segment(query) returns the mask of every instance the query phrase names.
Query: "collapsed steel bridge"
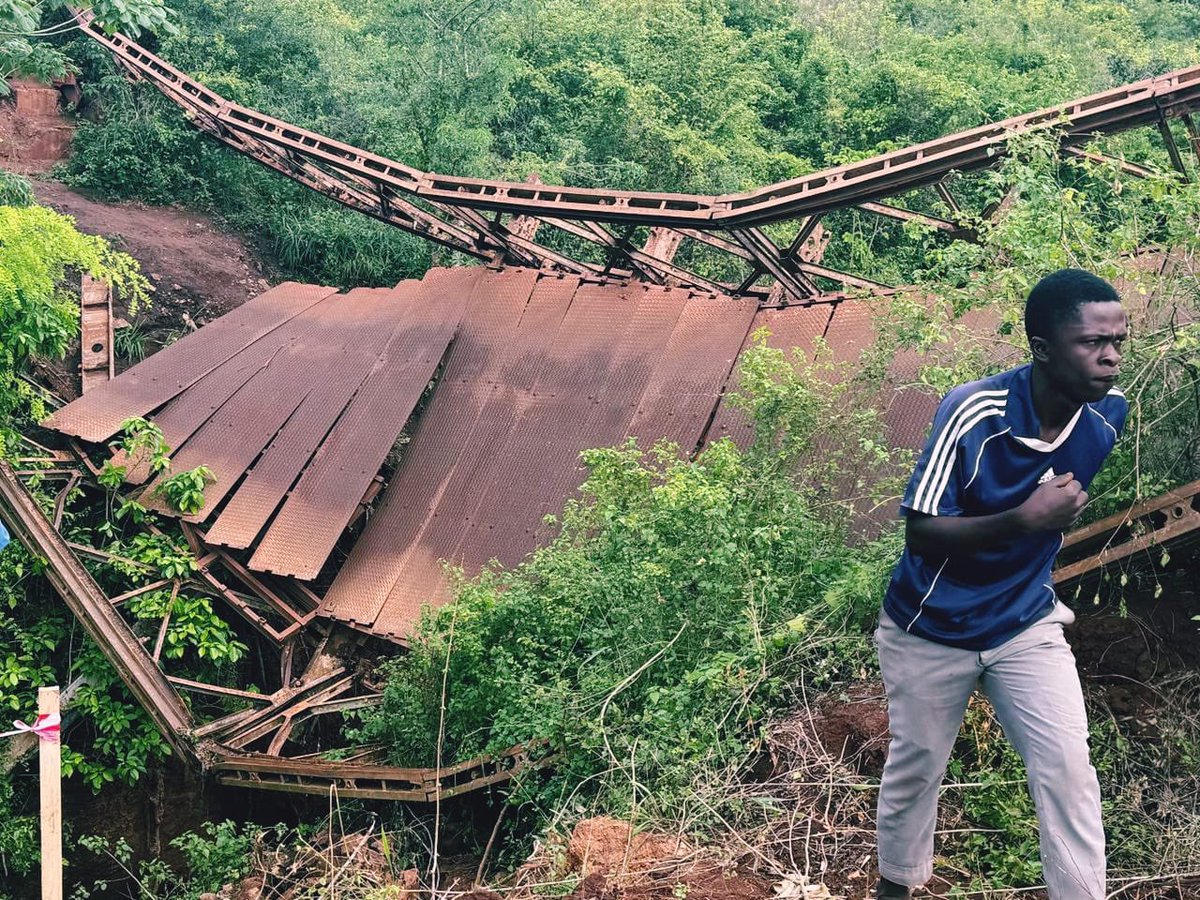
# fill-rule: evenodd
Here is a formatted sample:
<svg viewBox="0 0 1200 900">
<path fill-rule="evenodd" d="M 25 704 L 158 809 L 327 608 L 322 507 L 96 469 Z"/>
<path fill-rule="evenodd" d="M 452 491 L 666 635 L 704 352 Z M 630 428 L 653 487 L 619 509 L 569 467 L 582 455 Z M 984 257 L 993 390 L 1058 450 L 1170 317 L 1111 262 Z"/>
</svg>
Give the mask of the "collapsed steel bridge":
<svg viewBox="0 0 1200 900">
<path fill-rule="evenodd" d="M 311 723 L 378 704 L 381 695 L 344 662 L 365 641 L 405 642 L 424 605 L 449 599 L 440 560 L 451 560 L 472 574 L 492 559 L 514 566 L 546 536 L 541 517 L 560 508 L 581 482 L 578 451 L 635 436 L 646 442 L 667 436 L 688 453 L 721 436 L 748 439 L 748 425 L 723 401 L 738 356 L 761 326 L 776 346 L 811 354 L 822 337 L 839 360 L 854 360 L 876 337 L 870 308 L 847 294 L 890 290 L 869 277 L 824 266 L 822 216 L 840 208 L 926 226 L 953 240 L 975 239 L 952 189 L 959 173 L 997 164 L 1013 135 L 1054 128 L 1066 155 L 1106 160 L 1087 144 L 1094 136 L 1156 126 L 1175 170 L 1192 177 L 1168 120 L 1180 119 L 1198 160 L 1200 140 L 1192 115 L 1200 101 L 1200 68 L 1187 69 L 759 190 L 720 196 L 591 190 L 460 178 L 426 173 L 230 103 L 135 43 L 79 14 L 80 25 L 133 77 L 147 80 L 184 111 L 194 125 L 234 149 L 346 206 L 483 262 L 482 266 L 432 270 L 422 281 L 342 293 L 309 285 L 282 284 L 111 380 L 95 372 L 84 396 L 57 411 L 47 424 L 67 440 L 64 449 L 35 446 L 25 472 L 0 466 L 0 511 L 27 548 L 49 561 L 48 576 L 176 751 L 206 767 L 223 782 L 278 790 L 424 802 L 492 785 L 546 762 L 543 748 L 516 747 L 496 758 L 424 770 L 382 765 L 381 748 L 346 748 L 337 762 L 313 753 L 303 737 Z M 119 597 L 106 597 L 82 560 L 113 561 L 105 548 L 65 542 L 58 529 L 71 487 L 95 481 L 105 444 L 129 415 L 147 415 L 163 429 L 178 469 L 205 462 L 219 475 L 202 510 L 180 522 L 198 566 L 187 578 L 152 580 Z M 153 641 L 137 639 L 120 610 L 139 592 L 187 587 L 221 601 L 277 658 L 273 692 L 257 693 L 172 675 L 162 652 L 169 612 Z M 1093 577 L 1102 565 L 1133 563 L 1161 542 L 1200 534 L 1199 481 L 1068 537 L 1058 581 Z M 894 395 L 882 399 L 890 442 L 918 447 L 936 398 L 910 388 L 921 360 L 903 353 L 893 366 Z M 742 268 L 736 281 L 716 282 L 675 263 L 691 249 L 727 255 Z M 20 475 L 64 482 L 49 518 L 29 497 Z M 598 250 L 600 261 L 575 259 L 548 247 L 555 229 Z M 898 205 L 917 188 L 931 188 L 941 214 Z M 385 486 L 385 459 L 406 429 L 411 440 Z M 204 716 L 182 697 L 216 699 L 236 710 Z M 138 460 L 128 463 L 130 484 L 155 483 Z M 1137 178 L 1148 170 L 1114 158 L 1106 161 Z M 352 543 L 340 566 L 334 549 Z M 985 314 L 975 327 L 995 328 Z"/>
<path fill-rule="evenodd" d="M 749 191 L 718 196 L 590 189 L 467 178 L 427 172 L 273 118 L 220 96 L 128 38 L 106 32 L 88 13 L 76 16 L 84 33 L 106 47 L 130 77 L 149 82 L 182 110 L 194 126 L 237 151 L 346 206 L 480 261 L 555 270 L 576 275 L 626 278 L 729 295 L 785 301 L 809 301 L 835 291 L 885 289 L 871 277 L 823 266 L 822 215 L 845 207 L 899 222 L 919 222 L 954 239 L 972 240 L 972 229 L 956 219 L 962 211 L 952 192 L 952 175 L 996 165 L 1013 136 L 1035 131 L 1056 130 L 1066 154 L 1096 156 L 1083 147 L 1095 138 L 1147 125 L 1157 126 L 1174 167 L 1186 176 L 1184 156 L 1168 123 L 1174 117 L 1182 122 L 1195 152 L 1200 156 L 1200 131 L 1192 115 L 1200 98 L 1200 67 L 1188 68 L 878 156 Z M 738 281 L 717 282 L 674 262 L 681 250 L 694 244 L 733 257 L 744 273 Z M 550 231 L 561 231 L 596 248 L 604 257 L 600 263 L 571 258 L 537 239 Z M 908 209 L 885 200 L 925 187 L 933 189 L 950 216 Z M 781 231 L 792 222 L 789 240 L 779 243 L 765 229 Z M 1135 176 L 1140 167 L 1117 160 L 1116 164 Z"/>
</svg>

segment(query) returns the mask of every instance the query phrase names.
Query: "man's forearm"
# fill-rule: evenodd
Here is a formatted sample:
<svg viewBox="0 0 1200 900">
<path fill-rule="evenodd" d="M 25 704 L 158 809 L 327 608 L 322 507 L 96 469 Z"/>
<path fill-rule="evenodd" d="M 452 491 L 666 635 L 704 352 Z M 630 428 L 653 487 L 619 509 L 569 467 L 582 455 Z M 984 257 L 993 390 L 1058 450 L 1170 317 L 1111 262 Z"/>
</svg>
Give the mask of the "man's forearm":
<svg viewBox="0 0 1200 900">
<path fill-rule="evenodd" d="M 1063 531 L 1070 527 L 1087 503 L 1088 493 L 1069 471 L 1039 484 L 1031 495 L 1021 505 L 1000 513 L 980 516 L 929 516 L 910 511 L 906 526 L 906 542 L 912 551 L 926 558 L 943 558 L 987 548 L 1033 533 Z"/>
<path fill-rule="evenodd" d="M 999 513 L 980 516 L 927 516 L 911 512 L 906 521 L 906 541 L 911 550 L 926 558 L 947 557 L 1008 542 L 1030 532 L 1018 507 Z"/>
</svg>

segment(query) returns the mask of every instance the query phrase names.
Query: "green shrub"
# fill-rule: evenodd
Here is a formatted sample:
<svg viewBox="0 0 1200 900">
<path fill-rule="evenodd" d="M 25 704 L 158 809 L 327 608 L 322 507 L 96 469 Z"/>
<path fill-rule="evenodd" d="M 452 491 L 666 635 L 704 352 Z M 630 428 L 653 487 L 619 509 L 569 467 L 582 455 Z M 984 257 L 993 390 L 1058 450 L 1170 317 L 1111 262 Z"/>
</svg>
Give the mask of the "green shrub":
<svg viewBox="0 0 1200 900">
<path fill-rule="evenodd" d="M 157 490 L 167 501 L 174 510 L 185 515 L 194 515 L 204 507 L 204 491 L 207 486 L 215 481 L 215 476 L 207 466 L 202 465 L 189 470 L 176 473 L 165 479 Z"/>
<path fill-rule="evenodd" d="M 460 582 L 453 605 L 426 611 L 407 654 L 390 664 L 382 709 L 365 720 L 361 738 L 386 743 L 394 763 L 431 766 L 441 743 L 445 762 L 534 740 L 559 756 L 549 782 L 536 790 L 545 802 L 579 791 L 618 811 L 634 803 L 663 808 L 685 794 L 699 772 L 738 764 L 758 741 L 762 724 L 772 711 L 788 706 L 799 683 L 824 684 L 871 665 L 865 633 L 877 612 L 881 587 L 897 549 L 895 535 L 850 546 L 845 506 L 830 502 L 810 472 L 826 471 L 829 455 L 812 451 L 837 439 L 856 454 L 880 426 L 875 412 L 853 413 L 861 430 L 849 429 L 837 390 L 779 352 L 759 345 L 741 365 L 745 404 L 759 423 L 760 447 L 747 455 L 724 439 L 689 461 L 667 444 L 646 452 L 632 444 L 583 453 L 589 472 L 578 499 L 567 503 L 556 538 L 513 570 L 489 569 L 475 579 Z M 877 466 L 892 462 L 888 453 L 869 445 Z M 787 424 L 788 439 L 774 441 Z"/>
<path fill-rule="evenodd" d="M 26 207 L 34 205 L 36 201 L 30 182 L 26 178 L 11 172 L 0 170 L 0 206 Z"/>
<path fill-rule="evenodd" d="M 40 858 L 40 847 L 38 829 L 38 819 L 36 815 L 21 815 L 19 807 L 14 804 L 14 793 L 11 785 L 7 779 L 0 779 L 0 872 L 6 873 L 11 872 L 17 875 L 28 875 L 36 869 Z"/>
<path fill-rule="evenodd" d="M 186 896 L 196 897 L 203 893 L 219 891 L 225 884 L 236 881 L 249 874 L 252 863 L 251 850 L 262 829 L 249 825 L 241 825 L 228 820 L 218 823 L 205 823 L 199 833 L 190 831 L 172 840 L 170 845 L 183 853 L 189 877 Z"/>
</svg>

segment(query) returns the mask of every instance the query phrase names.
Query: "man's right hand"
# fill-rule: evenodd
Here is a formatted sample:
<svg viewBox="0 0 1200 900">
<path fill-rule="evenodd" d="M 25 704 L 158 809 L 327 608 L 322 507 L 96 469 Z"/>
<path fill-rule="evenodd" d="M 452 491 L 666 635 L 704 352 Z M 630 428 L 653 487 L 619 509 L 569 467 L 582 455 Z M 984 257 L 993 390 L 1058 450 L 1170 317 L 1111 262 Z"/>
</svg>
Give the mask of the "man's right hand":
<svg viewBox="0 0 1200 900">
<path fill-rule="evenodd" d="M 1065 531 L 1077 518 L 1088 501 L 1088 495 L 1080 483 L 1074 479 L 1073 473 L 1064 473 L 1040 485 L 1017 510 L 1022 526 L 1028 531 Z"/>
</svg>

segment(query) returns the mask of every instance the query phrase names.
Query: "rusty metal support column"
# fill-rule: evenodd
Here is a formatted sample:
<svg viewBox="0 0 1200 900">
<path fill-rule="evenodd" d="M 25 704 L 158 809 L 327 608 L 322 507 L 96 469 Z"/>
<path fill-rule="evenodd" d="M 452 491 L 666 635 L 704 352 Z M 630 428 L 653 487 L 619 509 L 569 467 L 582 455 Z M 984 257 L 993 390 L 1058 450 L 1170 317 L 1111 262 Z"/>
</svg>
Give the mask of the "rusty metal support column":
<svg viewBox="0 0 1200 900">
<path fill-rule="evenodd" d="M 195 760 L 194 752 L 185 735 L 192 725 L 191 717 L 170 684 L 91 575 L 48 521 L 7 463 L 0 461 L 0 512 L 14 536 L 33 554 L 46 560 L 46 576 L 84 628 L 96 643 L 171 746 L 185 760 Z"/>
<path fill-rule="evenodd" d="M 110 380 L 115 376 L 113 349 L 112 290 L 107 283 L 84 274 L 81 281 L 81 393 Z"/>
<path fill-rule="evenodd" d="M 961 215 L 961 210 L 957 202 L 944 182 L 939 182 L 934 184 L 934 190 L 950 210 L 953 215 L 957 220 Z"/>
<path fill-rule="evenodd" d="M 1191 180 L 1179 149 L 1169 125 L 1165 118 L 1160 117 L 1158 121 L 1158 127 L 1173 167 L 1181 174 L 1185 181 Z"/>
<path fill-rule="evenodd" d="M 784 253 L 784 258 L 791 259 L 803 257 L 810 262 L 819 262 L 823 256 L 826 239 L 821 224 L 822 215 L 812 215 L 805 220 Z M 804 251 L 806 246 L 814 247 L 814 251 L 805 256 Z"/>
<path fill-rule="evenodd" d="M 1096 152 L 1086 151 L 1080 148 L 1067 146 L 1063 148 L 1064 154 L 1094 163 L 1111 165 L 1124 174 L 1139 178 L 1149 178 L 1153 173 L 1150 169 L 1128 162 L 1123 159 L 1117 158 Z"/>
<path fill-rule="evenodd" d="M 622 229 L 620 234 L 615 236 L 613 241 L 610 245 L 602 275 L 609 275 L 620 260 L 629 259 L 628 252 L 631 248 L 631 238 L 636 225 L 629 225 Z M 601 228 L 597 224 L 595 228 Z"/>
<path fill-rule="evenodd" d="M 533 242 L 542 223 L 537 217 L 528 215 L 512 216 L 506 226 L 507 232 L 529 242 Z M 538 173 L 532 173 L 526 181 L 533 186 L 543 184 Z"/>
<path fill-rule="evenodd" d="M 665 227 L 657 227 L 651 229 L 647 239 L 642 249 L 646 255 L 654 257 L 667 263 L 672 263 L 684 236 L 680 231 Z"/>
</svg>

